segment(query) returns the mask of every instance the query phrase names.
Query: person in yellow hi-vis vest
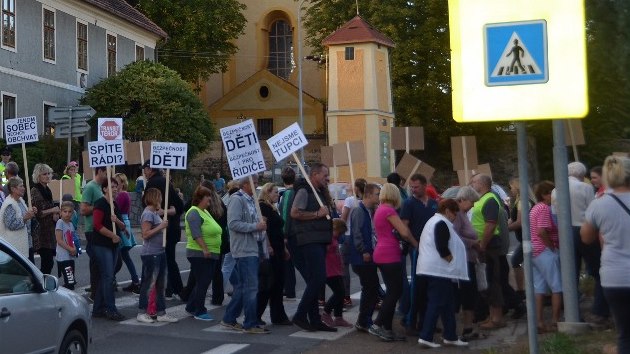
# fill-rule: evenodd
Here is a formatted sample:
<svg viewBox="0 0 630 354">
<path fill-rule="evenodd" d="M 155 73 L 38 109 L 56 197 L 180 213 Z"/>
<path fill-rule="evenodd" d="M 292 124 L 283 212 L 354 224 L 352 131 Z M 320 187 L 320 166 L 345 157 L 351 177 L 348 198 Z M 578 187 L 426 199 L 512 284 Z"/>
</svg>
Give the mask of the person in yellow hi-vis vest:
<svg viewBox="0 0 630 354">
<path fill-rule="evenodd" d="M 75 161 L 70 161 L 64 170 L 64 174 L 61 179 L 70 179 L 74 181 L 74 190 L 73 203 L 77 206 L 81 203 L 82 196 L 81 192 L 82 182 L 82 178 L 78 171 L 78 163 Z M 76 210 L 78 207 L 75 207 Z"/>
<path fill-rule="evenodd" d="M 5 146 L 0 153 L 1 155 L 0 170 L 0 174 L 2 186 L 6 185 L 8 181 L 8 179 L 5 174 L 6 165 L 10 162 L 11 158 L 11 149 L 7 146 Z"/>
</svg>

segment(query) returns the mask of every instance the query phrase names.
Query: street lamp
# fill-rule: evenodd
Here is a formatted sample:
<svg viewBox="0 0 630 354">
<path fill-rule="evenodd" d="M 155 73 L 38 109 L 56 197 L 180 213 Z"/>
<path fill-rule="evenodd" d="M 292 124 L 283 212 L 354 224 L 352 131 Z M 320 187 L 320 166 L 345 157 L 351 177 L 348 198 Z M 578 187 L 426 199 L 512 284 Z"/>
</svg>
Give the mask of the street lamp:
<svg viewBox="0 0 630 354">
<path fill-rule="evenodd" d="M 300 127 L 304 133 L 303 101 L 302 71 L 302 40 L 301 17 L 301 12 L 303 3 L 307 0 L 300 0 L 298 4 L 297 15 L 298 46 L 297 50 L 298 64 L 298 87 L 299 93 L 298 100 L 299 122 Z M 303 165 L 305 163 L 304 154 L 304 147 L 300 151 L 300 159 Z"/>
</svg>

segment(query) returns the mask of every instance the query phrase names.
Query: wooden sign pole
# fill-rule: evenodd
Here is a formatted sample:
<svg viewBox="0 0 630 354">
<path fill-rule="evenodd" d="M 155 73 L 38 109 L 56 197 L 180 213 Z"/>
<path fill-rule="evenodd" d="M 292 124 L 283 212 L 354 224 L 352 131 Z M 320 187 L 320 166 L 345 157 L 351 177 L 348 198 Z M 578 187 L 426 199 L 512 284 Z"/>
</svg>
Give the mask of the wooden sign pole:
<svg viewBox="0 0 630 354">
<path fill-rule="evenodd" d="M 291 153 L 298 166 L 302 174 L 314 193 L 314 195 L 320 207 L 323 207 L 324 205 L 310 179 L 298 157 L 295 153 Z M 325 217 L 329 220 L 330 220 L 330 214 Z"/>
<path fill-rule="evenodd" d="M 254 200 L 254 204 L 256 209 L 257 215 L 259 220 L 262 221 L 262 215 L 259 203 L 256 189 L 254 183 L 252 175 L 250 175 L 249 178 L 249 182 L 252 189 L 253 196 Z"/>
<path fill-rule="evenodd" d="M 141 165 L 144 165 L 145 161 L 143 147 L 143 142 L 141 141 L 139 141 L 140 155 Z M 142 168 L 143 185 L 143 191 L 146 189 L 147 179 L 144 172 L 144 168 Z"/>
<path fill-rule="evenodd" d="M 574 159 L 575 162 L 579 161 L 578 152 L 576 143 L 575 134 L 573 129 L 573 125 L 569 122 L 568 121 L 566 125 L 568 128 L 569 134 L 573 151 Z"/>
<path fill-rule="evenodd" d="M 346 146 L 348 157 L 349 166 L 350 172 L 350 183 L 352 186 L 355 180 L 354 177 L 354 173 L 352 159 L 350 148 L 350 142 L 346 142 Z"/>
<path fill-rule="evenodd" d="M 114 210 L 113 199 L 112 195 L 111 182 L 112 171 L 111 170 L 111 166 L 107 166 L 106 168 L 108 185 L 108 191 L 109 203 L 112 216 L 113 215 L 115 215 Z M 115 235 L 116 233 L 116 224 L 112 222 L 112 230 Z"/>
<path fill-rule="evenodd" d="M 408 185 L 411 177 L 411 175 L 412 177 L 416 170 L 417 171 L 420 166 L 422 162 L 423 161 L 418 160 L 414 166 L 414 167 L 411 171 L 409 175 L 410 176 L 407 176 L 405 183 L 405 189 Z"/>
<path fill-rule="evenodd" d="M 164 204 L 164 218 L 168 218 L 168 207 L 170 184 L 170 169 L 166 169 L 165 191 Z M 163 229 L 163 247 L 166 247 L 166 240 L 167 228 Z"/>
<path fill-rule="evenodd" d="M 405 152 L 408 153 L 409 153 L 410 149 L 409 144 L 409 127 L 405 127 Z"/>
<path fill-rule="evenodd" d="M 24 173 L 26 185 L 26 189 L 29 209 L 32 208 L 32 202 L 30 184 L 30 179 L 28 175 L 28 168 L 27 157 L 25 147 L 25 143 L 21 143 L 23 158 L 24 169 Z"/>
</svg>

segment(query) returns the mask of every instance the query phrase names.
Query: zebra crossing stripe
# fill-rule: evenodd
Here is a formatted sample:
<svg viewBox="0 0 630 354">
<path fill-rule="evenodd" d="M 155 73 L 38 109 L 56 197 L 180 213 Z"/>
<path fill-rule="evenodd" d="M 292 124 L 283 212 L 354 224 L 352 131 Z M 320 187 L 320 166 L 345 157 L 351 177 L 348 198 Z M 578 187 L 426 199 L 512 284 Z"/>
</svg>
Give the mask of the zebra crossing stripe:
<svg viewBox="0 0 630 354">
<path fill-rule="evenodd" d="M 243 344 L 227 343 L 229 344 L 224 344 L 202 353 L 200 354 L 230 354 L 235 353 L 249 346 L 251 344 Z"/>
</svg>

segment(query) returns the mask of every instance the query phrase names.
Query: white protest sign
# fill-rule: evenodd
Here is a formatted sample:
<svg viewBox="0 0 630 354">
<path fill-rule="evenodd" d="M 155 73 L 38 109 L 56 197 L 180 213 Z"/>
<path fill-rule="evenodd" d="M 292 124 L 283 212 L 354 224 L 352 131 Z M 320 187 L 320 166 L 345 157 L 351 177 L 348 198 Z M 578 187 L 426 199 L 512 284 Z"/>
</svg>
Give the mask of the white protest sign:
<svg viewBox="0 0 630 354">
<path fill-rule="evenodd" d="M 283 130 L 266 141 L 276 161 L 281 161 L 292 153 L 297 151 L 307 145 L 308 143 L 298 123 L 296 122 Z"/>
<path fill-rule="evenodd" d="M 7 145 L 34 142 L 38 141 L 37 117 L 33 116 L 25 117 L 4 120 L 4 136 Z"/>
<path fill-rule="evenodd" d="M 232 177 L 237 179 L 262 172 L 266 170 L 265 162 L 253 122 L 251 119 L 241 123 L 220 129 L 221 136 L 228 160 Z"/>
<path fill-rule="evenodd" d="M 150 168 L 174 169 L 187 169 L 187 143 L 156 142 L 152 142 L 151 147 Z"/>
<path fill-rule="evenodd" d="M 123 140 L 123 122 L 122 118 L 98 118 L 98 129 L 97 131 L 98 141 L 104 141 Z"/>
<path fill-rule="evenodd" d="M 89 166 L 93 168 L 101 166 L 121 165 L 125 165 L 124 140 L 115 140 L 113 141 L 94 141 L 88 142 L 88 152 Z"/>
</svg>

